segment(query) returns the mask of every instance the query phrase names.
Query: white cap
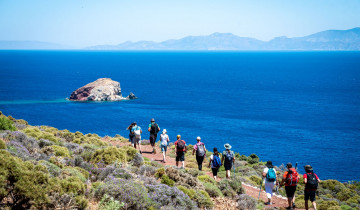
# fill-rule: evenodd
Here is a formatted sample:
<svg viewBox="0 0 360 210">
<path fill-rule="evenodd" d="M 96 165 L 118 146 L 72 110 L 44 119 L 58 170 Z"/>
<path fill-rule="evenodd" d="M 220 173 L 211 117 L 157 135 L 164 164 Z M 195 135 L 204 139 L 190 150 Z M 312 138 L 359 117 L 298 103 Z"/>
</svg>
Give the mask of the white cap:
<svg viewBox="0 0 360 210">
<path fill-rule="evenodd" d="M 197 140 L 201 140 L 201 137 L 199 136 L 198 135 Z"/>
<path fill-rule="evenodd" d="M 165 129 L 164 128 L 162 132 L 163 134 L 167 133 L 167 130 Z"/>
</svg>

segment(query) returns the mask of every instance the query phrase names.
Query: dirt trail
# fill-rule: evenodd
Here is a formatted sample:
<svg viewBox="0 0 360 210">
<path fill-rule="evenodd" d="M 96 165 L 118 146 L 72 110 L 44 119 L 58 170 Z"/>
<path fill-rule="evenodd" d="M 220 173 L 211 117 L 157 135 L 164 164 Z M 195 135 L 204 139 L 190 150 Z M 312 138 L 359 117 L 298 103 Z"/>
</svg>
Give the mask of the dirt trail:
<svg viewBox="0 0 360 210">
<path fill-rule="evenodd" d="M 144 157 L 146 157 L 153 161 L 159 162 L 160 163 L 164 165 L 174 166 L 176 165 L 175 158 L 171 158 L 169 155 L 170 153 L 174 153 L 174 149 L 173 151 L 169 146 L 166 156 L 166 162 L 164 163 L 162 162 L 163 158 L 160 148 L 156 146 L 157 153 L 155 154 L 152 153 L 152 149 L 151 145 L 141 145 L 142 155 Z M 287 199 L 282 197 L 278 197 L 273 195 L 272 200 L 273 205 L 268 205 L 264 208 L 271 207 L 275 207 L 279 208 L 282 207 L 286 207 L 288 206 L 287 201 Z M 256 199 L 258 199 L 259 193 L 259 188 L 244 184 L 242 185 L 245 189 L 246 194 Z M 109 140 L 105 138 L 103 140 L 115 146 L 117 145 L 122 146 L 130 146 L 132 145 L 128 142 L 124 143 L 123 142 L 119 142 L 109 141 Z M 266 194 L 264 190 L 261 190 L 260 196 L 260 200 L 267 202 L 267 198 Z M 218 208 L 223 210 L 228 209 L 235 209 L 235 208 L 234 204 L 229 204 L 229 206 L 224 208 Z M 224 203 L 224 201 L 219 201 L 219 199 L 217 199 L 213 201 L 217 203 L 220 202 Z M 211 176 L 212 176 L 212 172 L 207 172 L 205 173 Z M 186 159 L 185 161 L 185 168 L 186 166 Z M 230 201 L 225 201 L 228 202 Z"/>
</svg>

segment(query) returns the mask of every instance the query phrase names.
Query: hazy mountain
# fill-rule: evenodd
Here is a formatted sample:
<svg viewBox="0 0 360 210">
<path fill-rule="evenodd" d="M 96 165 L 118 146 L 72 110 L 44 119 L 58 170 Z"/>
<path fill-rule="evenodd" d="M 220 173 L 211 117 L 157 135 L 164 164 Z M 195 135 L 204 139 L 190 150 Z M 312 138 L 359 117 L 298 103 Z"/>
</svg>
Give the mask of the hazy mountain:
<svg viewBox="0 0 360 210">
<path fill-rule="evenodd" d="M 285 37 L 278 37 L 266 42 L 252 38 L 240 37 L 230 33 L 216 33 L 206 36 L 189 36 L 176 40 L 174 39 L 161 42 L 144 41 L 134 42 L 127 42 L 117 45 L 104 45 L 92 46 L 85 49 L 94 50 L 326 50 L 360 50 L 360 27 L 348 30 L 329 30 L 302 37 L 289 38 Z"/>
<path fill-rule="evenodd" d="M 45 50 L 64 49 L 73 49 L 73 47 L 66 46 L 58 44 L 46 42 L 34 41 L 0 41 L 0 49 L 3 50 L 8 50 L 6 49 L 13 50 Z"/>
</svg>

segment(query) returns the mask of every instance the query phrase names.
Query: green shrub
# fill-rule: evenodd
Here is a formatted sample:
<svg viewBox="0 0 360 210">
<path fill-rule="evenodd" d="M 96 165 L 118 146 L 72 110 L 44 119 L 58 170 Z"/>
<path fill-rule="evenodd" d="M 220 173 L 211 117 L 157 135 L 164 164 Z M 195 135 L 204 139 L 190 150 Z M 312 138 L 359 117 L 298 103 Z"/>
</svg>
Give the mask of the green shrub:
<svg viewBox="0 0 360 210">
<path fill-rule="evenodd" d="M 161 179 L 161 183 L 164 184 L 165 184 L 172 187 L 173 186 L 175 185 L 175 181 L 174 181 L 171 179 L 165 174 L 164 174 Z"/>
<path fill-rule="evenodd" d="M 342 205 L 340 206 L 341 210 L 356 210 L 356 208 L 352 208 L 351 206 L 346 205 Z"/>
<path fill-rule="evenodd" d="M 106 165 L 112 164 L 113 163 L 117 161 L 124 162 L 128 161 L 127 160 L 127 156 L 126 152 L 115 147 L 106 147 L 108 148 L 100 149 L 96 150 L 92 156 L 91 158 L 91 162 L 95 164 L 102 163 L 103 163 Z"/>
<path fill-rule="evenodd" d="M 83 210 L 87 208 L 88 204 L 88 200 L 83 196 L 76 196 L 75 200 L 77 205 L 77 208 Z"/>
<path fill-rule="evenodd" d="M 252 154 L 247 158 L 247 162 L 250 164 L 254 164 L 259 163 L 259 158 L 256 154 Z"/>
<path fill-rule="evenodd" d="M 189 198 L 193 200 L 195 196 L 195 190 L 191 189 L 192 188 L 187 188 L 183 186 L 177 186 L 178 189 L 185 193 L 185 194 L 189 196 Z"/>
<path fill-rule="evenodd" d="M 231 177 L 231 179 L 225 179 L 221 180 L 218 184 L 220 189 L 224 196 L 231 197 L 236 197 L 236 195 L 243 194 L 244 192 L 244 190 L 241 184 L 241 182 L 240 177 L 236 176 L 238 177 Z"/>
<path fill-rule="evenodd" d="M 344 190 L 345 186 L 343 184 L 336 180 L 325 180 L 320 183 L 320 186 L 325 189 L 328 189 L 337 193 L 338 192 L 340 192 L 343 188 Z"/>
<path fill-rule="evenodd" d="M 1 138 L 0 140 L 0 149 L 6 149 L 7 148 L 5 143 Z"/>
<path fill-rule="evenodd" d="M 209 194 L 210 197 L 223 197 L 223 195 L 221 191 L 216 185 L 209 183 L 203 183 L 204 187 L 205 187 L 205 191 Z"/>
<path fill-rule="evenodd" d="M 44 160 L 39 161 L 40 164 L 46 167 L 48 172 L 49 172 L 51 176 L 56 177 L 60 175 L 62 170 L 61 169 L 61 168 L 54 164 Z"/>
<path fill-rule="evenodd" d="M 356 193 L 347 188 L 343 188 L 341 191 L 336 194 L 336 198 L 341 201 L 345 201 L 353 197 L 353 195 L 354 197 Z"/>
<path fill-rule="evenodd" d="M 63 168 L 62 173 L 61 172 L 63 178 L 64 177 L 70 177 L 72 176 L 76 177 L 83 182 L 85 182 L 87 179 L 80 171 L 73 167 L 68 166 L 68 167 Z"/>
<path fill-rule="evenodd" d="M 124 207 L 124 203 L 122 201 L 121 203 L 113 198 L 114 197 L 111 197 L 106 194 L 105 194 L 101 200 L 98 207 L 101 210 L 119 210 L 123 208 Z"/>
<path fill-rule="evenodd" d="M 327 210 L 331 208 L 332 207 L 339 207 L 339 203 L 337 201 L 331 200 L 329 201 L 325 201 L 321 202 L 318 206 L 318 210 Z"/>
<path fill-rule="evenodd" d="M 14 127 L 14 122 L 9 119 L 6 117 L 0 116 L 0 130 L 6 130 L 15 131 L 16 129 L 15 125 Z"/>
<path fill-rule="evenodd" d="M 165 169 L 164 168 L 161 168 L 157 169 L 157 170 L 155 174 L 155 177 L 159 178 L 163 178 L 162 177 L 165 173 Z"/>
<path fill-rule="evenodd" d="M 82 172 L 82 174 L 87 180 L 89 177 L 89 172 L 88 171 L 84 169 L 79 167 L 75 167 L 75 169 L 79 171 L 81 174 Z"/>
<path fill-rule="evenodd" d="M 360 196 L 358 195 L 354 195 L 356 196 L 353 196 L 346 201 L 346 202 L 352 204 L 350 203 L 356 204 L 360 204 Z"/>
<path fill-rule="evenodd" d="M 73 193 L 76 195 L 83 195 L 85 192 L 85 184 L 77 177 L 71 176 L 73 177 L 69 177 L 60 181 L 61 186 L 63 190 L 67 193 Z"/>
<path fill-rule="evenodd" d="M 31 126 L 26 127 L 28 128 L 23 129 L 23 132 L 27 135 L 35 138 L 39 140 L 42 139 L 46 139 L 51 141 L 58 144 L 59 138 L 56 137 L 55 134 L 45 131 L 41 131 L 39 128 Z"/>
<path fill-rule="evenodd" d="M 216 184 L 216 181 L 213 179 L 215 178 L 213 178 L 208 175 L 201 175 L 197 177 L 200 181 L 207 183 L 214 184 Z"/>
<path fill-rule="evenodd" d="M 213 207 L 213 203 L 210 197 L 207 192 L 203 190 L 198 190 L 200 191 L 196 191 L 194 198 L 194 201 L 197 202 L 199 207 L 202 208 L 209 208 Z"/>
<path fill-rule="evenodd" d="M 259 185 L 262 184 L 262 179 L 259 177 L 254 175 L 249 178 L 255 185 Z"/>
<path fill-rule="evenodd" d="M 53 145 L 49 147 L 53 148 L 55 156 L 68 157 L 70 157 L 69 150 L 65 147 L 60 146 L 56 145 Z"/>
</svg>

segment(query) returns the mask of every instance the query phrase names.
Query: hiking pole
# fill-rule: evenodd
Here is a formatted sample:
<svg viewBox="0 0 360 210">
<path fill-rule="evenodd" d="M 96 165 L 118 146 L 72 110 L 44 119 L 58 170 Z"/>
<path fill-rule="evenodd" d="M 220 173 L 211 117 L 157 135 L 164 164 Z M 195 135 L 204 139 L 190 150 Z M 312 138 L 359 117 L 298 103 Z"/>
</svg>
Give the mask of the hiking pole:
<svg viewBox="0 0 360 210">
<path fill-rule="evenodd" d="M 264 178 L 263 176 L 262 179 L 262 180 L 260 184 L 260 188 L 258 198 L 259 201 L 261 191 L 262 185 Z"/>
<path fill-rule="evenodd" d="M 297 168 L 298 162 L 296 162 L 295 169 L 297 172 Z"/>
</svg>

